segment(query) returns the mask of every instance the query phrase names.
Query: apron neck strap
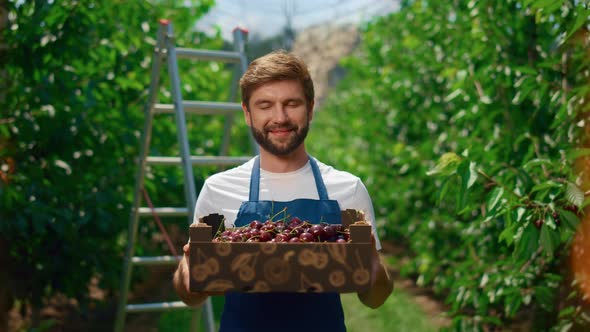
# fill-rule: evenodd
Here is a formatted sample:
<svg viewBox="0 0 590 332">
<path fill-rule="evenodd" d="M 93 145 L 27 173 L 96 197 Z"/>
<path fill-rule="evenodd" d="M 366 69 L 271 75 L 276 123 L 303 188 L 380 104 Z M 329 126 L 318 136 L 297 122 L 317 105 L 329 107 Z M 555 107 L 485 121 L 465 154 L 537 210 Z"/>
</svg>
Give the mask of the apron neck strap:
<svg viewBox="0 0 590 332">
<path fill-rule="evenodd" d="M 254 162 L 253 168 L 251 174 L 250 184 L 249 201 L 259 201 L 260 170 L 260 157 L 256 155 Z M 314 177 L 318 194 L 320 200 L 329 200 L 326 187 L 323 181 L 319 168 L 315 159 L 310 156 L 308 156 Z"/>
</svg>

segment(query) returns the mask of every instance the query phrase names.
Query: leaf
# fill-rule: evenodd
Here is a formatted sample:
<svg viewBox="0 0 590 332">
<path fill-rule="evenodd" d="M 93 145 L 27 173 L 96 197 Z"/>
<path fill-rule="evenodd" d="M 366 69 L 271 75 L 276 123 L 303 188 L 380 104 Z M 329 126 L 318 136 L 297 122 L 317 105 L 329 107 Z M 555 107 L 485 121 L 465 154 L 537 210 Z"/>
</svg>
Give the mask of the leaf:
<svg viewBox="0 0 590 332">
<path fill-rule="evenodd" d="M 581 6 L 578 6 L 576 12 L 576 19 L 575 21 L 569 29 L 566 38 L 563 40 L 567 40 L 576 32 L 577 32 L 580 27 L 585 23 L 587 24 L 590 13 L 590 9 L 587 9 Z"/>
<path fill-rule="evenodd" d="M 445 197 L 447 192 L 448 192 L 450 179 L 452 178 L 452 176 L 444 179 L 439 190 L 439 193 L 437 197 L 437 205 L 440 205 L 442 201 Z"/>
<path fill-rule="evenodd" d="M 530 193 L 534 193 L 534 192 L 546 189 L 553 188 L 561 188 L 562 186 L 562 184 L 556 182 L 551 180 L 548 180 L 550 181 L 540 183 L 536 185 L 532 188 Z"/>
<path fill-rule="evenodd" d="M 561 318 L 572 315 L 575 311 L 575 309 L 573 306 L 569 306 L 563 309 L 559 312 L 559 318 Z"/>
<path fill-rule="evenodd" d="M 540 304 L 543 308 L 547 309 L 551 308 L 552 303 L 554 298 L 554 290 L 546 286 L 539 286 L 534 288 L 534 293 L 535 297 L 537 300 L 536 302 Z"/>
<path fill-rule="evenodd" d="M 559 332 L 566 332 L 570 331 L 573 325 L 573 322 L 569 322 L 565 324 L 560 328 Z"/>
<path fill-rule="evenodd" d="M 477 179 L 478 175 L 478 173 L 476 167 L 476 163 L 474 162 L 470 162 L 469 167 L 467 185 L 467 189 L 471 188 Z"/>
<path fill-rule="evenodd" d="M 445 102 L 447 102 L 451 101 L 460 95 L 463 91 L 462 89 L 457 89 L 444 98 Z"/>
<path fill-rule="evenodd" d="M 557 226 L 553 217 L 551 213 L 546 213 L 544 219 L 544 225 L 549 227 L 553 230 L 555 230 Z"/>
<path fill-rule="evenodd" d="M 567 160 L 571 162 L 575 161 L 577 159 L 580 157 L 584 157 L 590 155 L 590 148 L 582 148 L 578 149 L 574 149 L 568 152 L 567 155 Z"/>
<path fill-rule="evenodd" d="M 507 245 L 511 245 L 512 244 L 514 240 L 515 230 L 517 226 L 518 225 L 514 224 L 508 227 L 507 227 L 503 230 L 499 236 L 499 240 L 497 241 L 501 242 L 504 241 Z"/>
<path fill-rule="evenodd" d="M 558 208 L 557 210 L 561 220 L 565 223 L 567 227 L 573 231 L 577 231 L 576 230 L 580 221 L 577 215 L 569 211 L 561 209 Z"/>
<path fill-rule="evenodd" d="M 461 157 L 459 157 L 456 153 L 452 152 L 448 152 L 443 154 L 439 159 L 435 167 L 427 172 L 426 174 L 429 176 L 436 174 L 449 175 L 455 173 L 461 161 Z"/>
<path fill-rule="evenodd" d="M 584 201 L 584 194 L 580 188 L 574 184 L 570 182 L 567 183 L 566 191 L 565 195 L 567 200 L 578 208 L 581 207 Z"/>
<path fill-rule="evenodd" d="M 551 160 L 547 159 L 540 158 L 536 158 L 529 161 L 522 166 L 523 169 L 528 170 L 533 167 L 543 165 L 551 165 Z"/>
<path fill-rule="evenodd" d="M 506 315 L 509 317 L 513 317 L 520 307 L 521 306 L 523 297 L 519 294 L 511 294 L 510 296 L 506 298 L 506 302 L 505 307 Z"/>
<path fill-rule="evenodd" d="M 521 182 L 521 186 L 524 192 L 529 191 L 534 182 L 533 181 L 530 175 L 524 169 L 520 168 L 518 169 L 517 170 L 517 177 Z"/>
<path fill-rule="evenodd" d="M 553 256 L 555 248 L 559 245 L 559 235 L 558 230 L 553 230 L 546 225 L 541 226 L 541 232 L 539 241 L 544 250 L 549 256 Z"/>
<path fill-rule="evenodd" d="M 503 187 L 496 186 L 493 190 L 492 190 L 488 196 L 487 203 L 487 209 L 488 213 L 489 213 L 494 210 L 494 209 L 502 197 L 504 191 Z"/>
<path fill-rule="evenodd" d="M 537 250 L 539 241 L 539 231 L 532 223 L 528 223 L 528 225 L 524 229 L 520 238 L 517 243 L 516 248 L 514 253 L 518 261 L 525 261 L 529 259 L 533 253 L 533 252 Z"/>
<path fill-rule="evenodd" d="M 469 190 L 477 178 L 477 172 L 475 169 L 475 163 L 466 161 L 461 162 L 457 169 L 457 173 L 458 173 L 461 179 L 461 189 L 458 195 L 458 210 L 461 210 L 465 207 Z M 463 214 L 462 210 L 459 214 Z"/>
<path fill-rule="evenodd" d="M 516 210 L 516 218 L 517 222 L 518 222 L 522 221 L 522 217 L 525 215 L 526 209 L 523 207 L 518 207 Z"/>
</svg>

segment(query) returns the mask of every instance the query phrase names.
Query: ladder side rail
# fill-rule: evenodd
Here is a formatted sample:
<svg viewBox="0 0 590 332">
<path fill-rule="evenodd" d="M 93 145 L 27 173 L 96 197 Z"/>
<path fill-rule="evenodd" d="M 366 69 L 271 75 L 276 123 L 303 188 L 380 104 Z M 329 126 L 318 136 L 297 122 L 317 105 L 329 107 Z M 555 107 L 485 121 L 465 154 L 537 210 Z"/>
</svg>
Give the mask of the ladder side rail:
<svg viewBox="0 0 590 332">
<path fill-rule="evenodd" d="M 249 64 L 246 56 L 245 43 L 244 39 L 243 38 L 244 34 L 237 34 L 236 32 L 237 29 L 233 31 L 237 39 L 241 40 L 236 44 L 239 45 L 239 51 L 242 57 L 240 62 L 241 70 L 242 75 L 246 72 Z M 251 132 L 250 130 L 248 134 L 249 135 L 249 139 L 251 144 L 252 150 L 256 156 L 259 154 L 259 146 Z"/>
<path fill-rule="evenodd" d="M 233 31 L 238 41 L 237 45 L 238 45 L 241 56 L 240 64 L 241 68 L 241 74 L 243 75 L 247 70 L 249 64 L 246 56 L 246 52 L 244 34 L 236 34 L 237 29 Z M 249 131 L 248 134 L 252 150 L 255 155 L 259 155 L 259 145 L 255 140 L 253 135 L 251 131 Z M 239 30 L 242 31 L 244 30 Z"/>
<path fill-rule="evenodd" d="M 185 198 L 188 210 L 188 223 L 191 224 L 194 214 L 195 203 L 197 198 L 189 147 L 185 115 L 183 108 L 183 104 L 176 52 L 175 47 L 175 40 L 173 32 L 172 24 L 168 24 L 167 28 L 166 45 L 168 56 L 168 70 L 171 81 L 171 91 L 176 110 L 175 117 L 177 125 L 177 133 L 181 155 L 184 177 Z M 211 299 L 209 297 L 204 304 L 205 318 L 205 326 L 207 331 L 214 332 L 214 324 Z M 194 319 L 191 329 L 196 331 L 199 328 Z M 198 314 L 197 310 L 194 314 Z"/>
<path fill-rule="evenodd" d="M 233 51 L 239 54 L 239 62 L 235 65 L 232 77 L 232 81 L 229 99 L 230 103 L 236 101 L 237 97 L 237 91 L 239 83 L 239 79 L 246 70 L 247 62 L 245 54 L 245 36 L 248 34 L 243 29 L 235 28 L 233 32 Z M 234 114 L 229 114 L 225 116 L 224 133 L 219 155 L 227 155 L 229 151 L 229 147 L 231 134 L 231 129 L 235 118 Z"/>
<path fill-rule="evenodd" d="M 141 202 L 141 198 L 140 191 L 143 185 L 146 168 L 146 160 L 148 153 L 151 139 L 153 118 L 153 107 L 157 100 L 158 91 L 160 76 L 160 70 L 164 55 L 163 52 L 163 28 L 160 24 L 158 35 L 152 66 L 150 86 L 148 91 L 148 101 L 145 105 L 144 112 L 144 127 L 142 135 L 138 165 L 134 190 L 134 201 L 130 216 L 128 231 L 128 240 L 123 268 L 121 289 L 119 302 L 117 310 L 114 331 L 117 332 L 122 332 L 124 328 L 126 312 L 126 307 L 131 277 L 131 271 L 133 265 L 131 261 L 134 254 L 138 228 L 139 216 L 138 212 Z"/>
<path fill-rule="evenodd" d="M 192 165 L 190 161 L 190 150 L 188 142 L 188 138 L 184 108 L 180 84 L 179 73 L 175 47 L 174 45 L 175 39 L 173 33 L 172 24 L 167 25 L 166 47 L 168 55 L 168 70 L 171 83 L 171 92 L 175 109 L 175 116 L 177 131 L 177 135 L 184 176 L 184 187 L 186 203 L 188 208 L 188 220 L 190 226 L 194 213 L 194 205 L 196 201 L 196 190 L 194 180 Z"/>
</svg>

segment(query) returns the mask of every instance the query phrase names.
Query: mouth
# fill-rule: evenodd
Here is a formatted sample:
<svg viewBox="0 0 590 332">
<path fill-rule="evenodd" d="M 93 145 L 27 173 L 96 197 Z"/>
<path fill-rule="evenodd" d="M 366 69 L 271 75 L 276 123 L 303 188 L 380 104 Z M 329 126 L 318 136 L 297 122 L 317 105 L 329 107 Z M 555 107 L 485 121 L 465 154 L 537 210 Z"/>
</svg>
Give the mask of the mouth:
<svg viewBox="0 0 590 332">
<path fill-rule="evenodd" d="M 294 128 L 274 128 L 272 129 L 268 129 L 270 130 L 266 131 L 274 136 L 281 137 L 285 137 L 289 135 L 290 133 L 294 131 Z"/>
</svg>

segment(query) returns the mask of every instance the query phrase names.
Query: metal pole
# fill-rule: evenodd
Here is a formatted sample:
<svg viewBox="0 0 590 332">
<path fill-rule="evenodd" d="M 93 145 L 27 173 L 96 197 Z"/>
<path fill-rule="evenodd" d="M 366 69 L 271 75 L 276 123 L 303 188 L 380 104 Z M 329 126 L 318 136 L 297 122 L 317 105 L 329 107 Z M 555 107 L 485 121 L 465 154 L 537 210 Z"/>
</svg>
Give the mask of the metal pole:
<svg viewBox="0 0 590 332">
<path fill-rule="evenodd" d="M 182 166 L 184 170 L 184 184 L 185 196 L 188 209 L 188 219 L 189 225 L 192 224 L 192 219 L 194 215 L 194 210 L 197 197 L 190 154 L 190 150 L 188 142 L 188 138 L 185 115 L 183 107 L 183 103 L 175 47 L 175 43 L 172 24 L 167 24 L 166 46 L 168 54 L 168 69 L 171 80 L 171 92 L 176 111 L 175 116 L 177 127 L 177 133 L 180 149 L 182 161 Z M 208 298 L 204 305 L 205 321 L 206 330 L 210 332 L 215 331 L 211 300 Z"/>
<path fill-rule="evenodd" d="M 138 163 L 138 170 L 136 174 L 136 182 L 134 190 L 134 200 L 131 212 L 128 233 L 128 240 L 123 270 L 120 297 L 116 315 L 114 332 L 122 332 L 124 328 L 126 312 L 126 306 L 131 275 L 132 264 L 131 259 L 134 254 L 134 250 L 137 234 L 139 216 L 138 212 L 141 201 L 140 191 L 143 186 L 146 164 L 146 158 L 148 153 L 151 137 L 151 131 L 153 119 L 153 107 L 157 99 L 160 74 L 160 69 L 163 58 L 163 45 L 164 23 L 160 21 L 157 44 L 154 54 L 154 60 L 152 64 L 151 79 L 149 90 L 148 101 L 144 108 L 145 118 Z"/>
<path fill-rule="evenodd" d="M 248 31 L 244 29 L 236 27 L 233 31 L 233 38 L 234 42 L 233 49 L 235 52 L 240 54 L 240 61 L 235 65 L 233 73 L 229 101 L 237 101 L 237 95 L 238 81 L 245 72 L 247 68 L 247 59 L 245 53 L 245 41 Z M 234 121 L 234 114 L 228 114 L 225 118 L 224 129 L 224 133 L 219 155 L 227 155 L 229 149 L 231 133 L 231 129 Z"/>
</svg>

